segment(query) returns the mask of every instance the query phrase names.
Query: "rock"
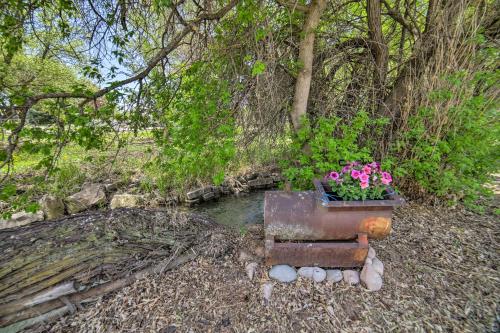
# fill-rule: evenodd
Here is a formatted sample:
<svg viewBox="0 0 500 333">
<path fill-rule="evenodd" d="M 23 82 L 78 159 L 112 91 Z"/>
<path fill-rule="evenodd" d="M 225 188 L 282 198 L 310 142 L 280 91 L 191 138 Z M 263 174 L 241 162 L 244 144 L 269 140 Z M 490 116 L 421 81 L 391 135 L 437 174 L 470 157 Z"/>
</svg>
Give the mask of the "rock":
<svg viewBox="0 0 500 333">
<path fill-rule="evenodd" d="M 313 275 L 312 277 L 314 281 L 318 283 L 324 281 L 326 278 L 326 272 L 325 270 L 321 268 L 315 267 L 313 271 Z"/>
<path fill-rule="evenodd" d="M 79 192 L 67 197 L 65 201 L 66 203 L 68 213 L 72 214 L 77 213 L 92 207 L 105 203 L 106 199 L 105 191 L 103 186 L 99 184 L 88 184 Z"/>
<path fill-rule="evenodd" d="M 141 195 L 127 194 L 115 194 L 112 199 L 110 204 L 110 208 L 113 209 L 124 207 L 129 208 L 131 208 L 139 206 L 143 202 L 143 198 Z"/>
<path fill-rule="evenodd" d="M 190 200 L 196 199 L 200 197 L 204 192 L 204 188 L 200 188 L 193 191 L 188 192 L 186 195 L 187 199 Z"/>
<path fill-rule="evenodd" d="M 375 270 L 374 266 L 369 264 L 365 264 L 361 272 L 360 278 L 361 278 L 362 283 L 368 290 L 373 291 L 377 291 L 381 289 L 383 283 L 382 278 L 379 273 Z"/>
<path fill-rule="evenodd" d="M 49 220 L 59 218 L 64 216 L 65 210 L 64 202 L 61 199 L 51 195 L 45 195 L 39 200 L 39 204 L 45 216 Z"/>
<path fill-rule="evenodd" d="M 298 275 L 303 277 L 306 278 L 312 278 L 313 274 L 313 271 L 314 267 L 302 267 L 297 271 Z"/>
<path fill-rule="evenodd" d="M 376 257 L 372 259 L 372 263 L 373 267 L 377 273 L 383 276 L 384 270 L 384 264 Z"/>
<path fill-rule="evenodd" d="M 258 268 L 258 264 L 254 262 L 250 262 L 252 263 L 247 264 L 245 268 L 245 270 L 249 279 L 252 280 L 255 274 L 256 269 Z"/>
<path fill-rule="evenodd" d="M 376 257 L 376 253 L 374 249 L 370 246 L 369 245 L 368 253 L 367 257 L 371 259 L 372 259 Z"/>
<path fill-rule="evenodd" d="M 274 279 L 278 280 L 278 281 L 287 283 L 296 280 L 297 276 L 297 272 L 296 272 L 295 268 L 292 267 L 288 265 L 274 265 L 269 272 L 269 276 Z"/>
<path fill-rule="evenodd" d="M 372 262 L 372 259 L 367 257 L 365 260 L 365 264 L 372 264 L 373 260 Z"/>
<path fill-rule="evenodd" d="M 357 271 L 353 270 L 344 270 L 343 273 L 343 278 L 346 283 L 350 285 L 354 285 L 359 284 L 360 281 L 359 274 Z"/>
<path fill-rule="evenodd" d="M 333 307 L 330 305 L 326 307 L 326 310 L 329 315 L 333 317 L 335 317 L 335 315 Z"/>
<path fill-rule="evenodd" d="M 316 267 L 303 267 L 298 270 L 298 275 L 299 275 L 306 278 L 312 279 L 316 282 L 322 282 L 326 277 L 326 271 L 320 268 Z"/>
<path fill-rule="evenodd" d="M 208 201 L 214 199 L 215 197 L 215 193 L 213 192 L 206 192 L 208 193 L 204 193 L 202 197 L 204 201 Z"/>
<path fill-rule="evenodd" d="M 342 271 L 338 269 L 329 269 L 331 270 L 326 270 L 326 280 L 332 282 L 336 283 L 342 281 L 343 277 Z"/>
<path fill-rule="evenodd" d="M 263 286 L 262 290 L 263 294 L 263 297 L 266 303 L 270 302 L 272 294 L 273 287 L 273 283 L 270 282 L 266 282 Z"/>
<path fill-rule="evenodd" d="M 254 256 L 249 253 L 248 252 L 244 250 L 240 250 L 238 257 L 238 260 L 243 263 L 246 262 L 255 260 Z"/>
<path fill-rule="evenodd" d="M 19 212 L 12 214 L 11 219 L 7 220 L 0 220 L 0 229 L 11 228 L 21 226 L 40 221 L 43 221 L 44 217 L 43 211 L 38 211 L 35 213 L 23 212 Z"/>
</svg>

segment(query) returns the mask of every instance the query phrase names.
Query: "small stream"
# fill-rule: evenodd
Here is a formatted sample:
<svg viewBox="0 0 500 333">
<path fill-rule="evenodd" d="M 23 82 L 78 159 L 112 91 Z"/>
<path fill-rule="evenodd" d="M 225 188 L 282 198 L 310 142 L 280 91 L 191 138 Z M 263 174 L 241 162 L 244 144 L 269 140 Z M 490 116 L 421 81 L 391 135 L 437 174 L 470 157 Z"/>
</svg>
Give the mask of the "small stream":
<svg viewBox="0 0 500 333">
<path fill-rule="evenodd" d="M 195 212 L 204 214 L 209 216 L 219 223 L 229 227 L 235 228 L 240 230 L 244 230 L 246 225 L 263 223 L 263 215 L 264 195 L 265 191 L 258 191 L 238 196 L 233 195 L 222 197 L 217 201 L 207 202 L 191 207 L 190 210 Z"/>
</svg>

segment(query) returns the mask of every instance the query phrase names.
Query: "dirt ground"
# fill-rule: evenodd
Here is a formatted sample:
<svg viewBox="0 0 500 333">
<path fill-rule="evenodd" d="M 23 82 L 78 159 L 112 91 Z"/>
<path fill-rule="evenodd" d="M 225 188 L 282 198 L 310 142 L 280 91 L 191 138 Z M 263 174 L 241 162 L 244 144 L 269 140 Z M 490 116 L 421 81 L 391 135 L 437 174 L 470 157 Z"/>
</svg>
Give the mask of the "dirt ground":
<svg viewBox="0 0 500 333">
<path fill-rule="evenodd" d="M 256 277 L 251 282 L 246 275 L 243 263 L 237 259 L 241 249 L 253 250 L 262 237 L 262 230 L 227 237 L 228 252 L 222 257 L 214 258 L 204 255 L 174 271 L 140 280 L 128 287 L 54 323 L 36 328 L 31 331 L 67 332 L 287 332 L 498 332 L 500 328 L 499 230 L 495 215 L 477 215 L 458 208 L 430 208 L 415 203 L 397 209 L 393 223 L 393 233 L 386 240 L 371 242 L 378 256 L 385 264 L 384 285 L 381 291 L 369 292 L 361 286 L 350 286 L 325 282 L 318 284 L 300 278 L 290 285 L 275 282 L 270 304 L 265 304 L 262 295 L 262 285 L 269 280 L 266 267 L 261 263 Z"/>
</svg>

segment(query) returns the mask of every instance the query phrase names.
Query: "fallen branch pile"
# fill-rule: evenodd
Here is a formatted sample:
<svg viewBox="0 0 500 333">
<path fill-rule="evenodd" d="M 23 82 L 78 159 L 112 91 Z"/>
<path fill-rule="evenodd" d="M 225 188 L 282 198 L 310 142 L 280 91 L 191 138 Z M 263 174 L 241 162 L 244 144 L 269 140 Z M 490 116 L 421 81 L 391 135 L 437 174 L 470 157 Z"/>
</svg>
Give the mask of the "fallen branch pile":
<svg viewBox="0 0 500 333">
<path fill-rule="evenodd" d="M 199 215 L 187 215 L 161 211 L 151 211 L 136 209 L 120 209 L 111 211 L 86 213 L 59 220 L 33 224 L 32 225 L 0 231 L 0 249 L 2 256 L 0 263 L 0 327 L 13 325 L 25 327 L 46 319 L 52 315 L 73 311 L 82 303 L 94 300 L 99 296 L 127 285 L 149 273 L 160 273 L 174 268 L 196 257 L 202 250 L 204 254 L 217 255 L 226 251 L 214 238 L 222 236 L 222 229 L 212 222 Z"/>
</svg>

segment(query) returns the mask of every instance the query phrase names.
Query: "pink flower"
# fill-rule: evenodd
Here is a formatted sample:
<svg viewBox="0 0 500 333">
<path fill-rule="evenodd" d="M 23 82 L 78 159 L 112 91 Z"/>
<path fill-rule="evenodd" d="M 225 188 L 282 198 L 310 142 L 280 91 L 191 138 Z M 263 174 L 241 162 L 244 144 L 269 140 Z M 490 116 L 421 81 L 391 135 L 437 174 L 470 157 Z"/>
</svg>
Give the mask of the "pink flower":
<svg viewBox="0 0 500 333">
<path fill-rule="evenodd" d="M 362 182 L 361 181 L 360 186 L 362 189 L 366 189 L 369 185 L 369 183 L 367 182 Z"/>
<path fill-rule="evenodd" d="M 390 173 L 386 172 L 382 172 L 382 177 L 381 182 L 385 185 L 387 185 L 391 183 L 392 181 L 392 175 L 391 177 Z"/>
<path fill-rule="evenodd" d="M 380 166 L 380 164 L 376 162 L 373 162 L 368 165 L 373 169 L 379 170 Z"/>
<path fill-rule="evenodd" d="M 357 170 L 352 170 L 351 172 L 351 176 L 353 179 L 357 179 L 359 178 L 361 173 Z"/>
<path fill-rule="evenodd" d="M 371 174 L 371 169 L 369 165 L 365 165 L 363 168 L 363 172 L 368 175 Z"/>
<path fill-rule="evenodd" d="M 348 165 L 344 166 L 341 172 L 344 173 L 346 173 L 350 170 L 351 166 L 350 164 L 346 164 Z"/>
<path fill-rule="evenodd" d="M 339 174 L 336 172 L 332 172 L 329 174 L 329 178 L 336 181 L 339 179 Z"/>
<path fill-rule="evenodd" d="M 365 173 L 364 172 L 360 174 L 359 178 L 361 182 L 368 182 L 369 180 L 369 176 Z"/>
</svg>

